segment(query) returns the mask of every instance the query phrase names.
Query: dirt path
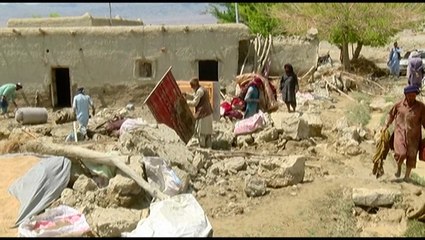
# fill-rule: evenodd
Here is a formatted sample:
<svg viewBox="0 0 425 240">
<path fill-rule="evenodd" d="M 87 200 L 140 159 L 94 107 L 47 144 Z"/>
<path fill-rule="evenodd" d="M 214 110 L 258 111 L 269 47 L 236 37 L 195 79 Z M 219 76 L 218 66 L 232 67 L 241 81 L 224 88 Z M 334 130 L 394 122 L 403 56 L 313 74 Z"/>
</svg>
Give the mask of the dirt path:
<svg viewBox="0 0 425 240">
<path fill-rule="evenodd" d="M 364 232 L 360 232 L 356 218 L 352 215 L 353 205 L 351 198 L 351 188 L 382 188 L 395 189 L 404 192 L 414 191 L 418 187 L 411 184 L 397 182 L 394 176 L 396 166 L 391 152 L 384 163 L 385 175 L 377 179 L 372 174 L 372 157 L 376 148 L 373 143 L 362 142 L 360 146 L 366 152 L 354 157 L 345 156 L 325 149 L 317 153 L 316 157 L 307 161 L 307 165 L 319 166 L 324 175 L 315 175 L 313 182 L 299 184 L 295 187 L 287 187 L 279 189 L 272 189 L 270 193 L 260 198 L 249 200 L 244 195 L 238 202 L 248 201 L 248 205 L 242 214 L 222 217 L 211 214 L 209 210 L 215 206 L 224 204 L 225 199 L 218 196 L 211 196 L 200 200 L 201 205 L 205 208 L 214 229 L 214 236 L 221 237 L 258 237 L 262 236 L 275 237 L 329 237 L 384 236 L 401 236 L 406 229 L 406 222 L 401 222 L 394 225 L 374 225 L 362 227 Z M 337 120 L 343 116 L 347 105 L 352 102 L 344 96 L 334 96 L 336 100 L 335 107 L 321 112 L 321 117 L 324 124 L 325 131 L 330 131 Z M 368 125 L 370 129 L 378 130 L 383 112 L 371 112 L 371 119 Z M 331 148 L 335 140 L 327 139 L 319 142 Z M 284 152 L 284 154 L 300 154 L 296 152 Z M 312 171 L 311 167 L 306 167 L 306 172 Z"/>
<path fill-rule="evenodd" d="M 16 198 L 9 194 L 8 190 L 11 184 L 20 177 L 24 175 L 33 165 L 37 163 L 39 159 L 35 157 L 6 157 L 2 156 L 0 159 L 0 167 L 3 171 L 2 176 L 0 183 L 0 236 L 5 237 L 17 237 L 17 229 L 11 229 L 10 226 L 13 226 L 17 217 L 19 209 L 19 202 Z"/>
</svg>

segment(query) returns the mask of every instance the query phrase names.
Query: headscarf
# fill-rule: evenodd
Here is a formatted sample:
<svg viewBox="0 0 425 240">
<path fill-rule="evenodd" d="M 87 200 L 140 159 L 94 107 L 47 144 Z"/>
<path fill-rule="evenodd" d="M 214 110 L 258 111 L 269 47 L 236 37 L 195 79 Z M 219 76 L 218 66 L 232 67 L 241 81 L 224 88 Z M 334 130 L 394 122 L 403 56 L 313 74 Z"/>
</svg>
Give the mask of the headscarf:
<svg viewBox="0 0 425 240">
<path fill-rule="evenodd" d="M 417 86 L 413 85 L 408 85 L 410 86 L 406 86 L 404 89 L 404 94 L 413 93 L 414 93 L 418 94 L 419 92 L 419 88 Z"/>
<path fill-rule="evenodd" d="M 290 64 L 285 64 L 284 67 L 285 72 L 287 76 L 295 75 L 293 68 L 294 67 Z"/>
<path fill-rule="evenodd" d="M 413 51 L 410 55 L 411 58 L 415 58 L 420 57 L 421 54 L 417 51 Z"/>
</svg>

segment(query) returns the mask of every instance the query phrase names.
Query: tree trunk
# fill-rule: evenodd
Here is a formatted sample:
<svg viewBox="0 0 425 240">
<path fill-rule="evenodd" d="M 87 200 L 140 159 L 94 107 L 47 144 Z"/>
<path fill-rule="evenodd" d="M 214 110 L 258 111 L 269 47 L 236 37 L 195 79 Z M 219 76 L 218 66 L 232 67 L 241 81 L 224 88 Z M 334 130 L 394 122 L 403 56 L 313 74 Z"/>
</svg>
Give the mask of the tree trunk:
<svg viewBox="0 0 425 240">
<path fill-rule="evenodd" d="M 363 45 L 361 42 L 358 42 L 355 50 L 353 54 L 353 60 L 358 59 Z"/>
<path fill-rule="evenodd" d="M 350 64 L 349 53 L 349 49 L 348 42 L 343 42 L 342 47 L 342 64 L 345 71 L 350 71 Z"/>
</svg>

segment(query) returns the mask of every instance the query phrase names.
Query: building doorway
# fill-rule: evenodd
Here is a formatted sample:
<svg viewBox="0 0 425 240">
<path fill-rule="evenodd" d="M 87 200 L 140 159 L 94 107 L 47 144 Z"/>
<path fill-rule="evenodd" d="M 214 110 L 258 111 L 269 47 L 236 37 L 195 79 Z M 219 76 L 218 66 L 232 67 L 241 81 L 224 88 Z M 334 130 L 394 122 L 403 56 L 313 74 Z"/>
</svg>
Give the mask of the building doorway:
<svg viewBox="0 0 425 240">
<path fill-rule="evenodd" d="M 218 61 L 214 60 L 203 60 L 198 62 L 198 77 L 200 81 L 217 81 L 218 83 Z"/>
<path fill-rule="evenodd" d="M 71 107 L 71 86 L 70 81 L 69 68 L 52 68 L 52 85 L 51 83 L 52 91 L 52 103 L 53 107 L 60 107 L 58 108 L 67 107 Z"/>
</svg>

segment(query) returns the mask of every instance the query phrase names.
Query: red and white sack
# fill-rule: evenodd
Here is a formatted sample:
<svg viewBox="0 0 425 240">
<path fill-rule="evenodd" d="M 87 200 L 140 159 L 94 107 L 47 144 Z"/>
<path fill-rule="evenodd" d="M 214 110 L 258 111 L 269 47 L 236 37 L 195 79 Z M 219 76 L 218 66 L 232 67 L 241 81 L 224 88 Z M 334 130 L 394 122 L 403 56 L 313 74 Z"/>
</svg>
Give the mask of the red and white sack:
<svg viewBox="0 0 425 240">
<path fill-rule="evenodd" d="M 241 120 L 237 122 L 236 122 L 234 130 L 234 135 L 240 135 L 252 133 L 259 129 L 263 128 L 265 125 L 265 116 L 263 112 L 259 111 L 260 112 L 256 114 L 249 118 Z"/>
</svg>

